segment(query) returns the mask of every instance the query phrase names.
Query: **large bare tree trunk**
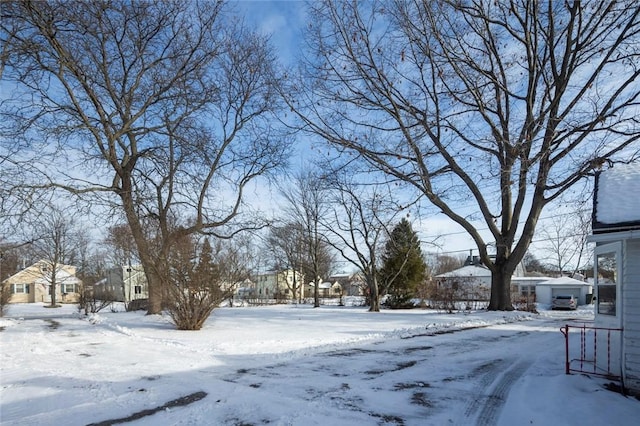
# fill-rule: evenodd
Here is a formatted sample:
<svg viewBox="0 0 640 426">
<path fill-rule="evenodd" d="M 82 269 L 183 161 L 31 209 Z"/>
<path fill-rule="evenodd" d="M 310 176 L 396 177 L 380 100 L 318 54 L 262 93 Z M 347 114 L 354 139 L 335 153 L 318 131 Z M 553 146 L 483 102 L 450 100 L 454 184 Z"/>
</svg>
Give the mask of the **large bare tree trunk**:
<svg viewBox="0 0 640 426">
<path fill-rule="evenodd" d="M 492 272 L 491 279 L 491 291 L 490 302 L 487 310 L 499 310 L 510 311 L 514 309 L 511 300 L 511 272 L 505 271 L 504 268 Z"/>
<path fill-rule="evenodd" d="M 370 305 L 369 312 L 380 312 L 380 308 L 379 291 L 377 279 L 374 275 L 373 277 L 367 277 L 368 286 L 369 290 Z"/>
</svg>

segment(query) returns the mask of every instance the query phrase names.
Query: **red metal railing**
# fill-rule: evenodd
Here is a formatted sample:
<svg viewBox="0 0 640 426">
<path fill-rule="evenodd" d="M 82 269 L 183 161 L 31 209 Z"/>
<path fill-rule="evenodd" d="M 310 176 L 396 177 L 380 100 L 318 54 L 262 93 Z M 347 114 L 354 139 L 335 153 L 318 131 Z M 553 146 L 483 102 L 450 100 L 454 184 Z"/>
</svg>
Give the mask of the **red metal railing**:
<svg viewBox="0 0 640 426">
<path fill-rule="evenodd" d="M 614 373 L 611 369 L 611 341 L 612 333 L 620 333 L 621 340 L 623 328 L 608 328 L 587 326 L 584 324 L 580 326 L 574 326 L 566 325 L 560 329 L 565 338 L 565 373 L 568 374 L 574 372 L 605 377 L 612 380 L 616 380 L 620 381 L 621 377 L 619 373 Z M 580 355 L 576 358 L 571 358 L 570 353 L 569 339 L 570 333 L 570 328 L 579 329 L 580 341 Z M 607 345 L 605 350 L 600 349 L 600 353 L 598 346 L 603 344 Z M 602 359 L 603 354 L 606 359 Z"/>
</svg>

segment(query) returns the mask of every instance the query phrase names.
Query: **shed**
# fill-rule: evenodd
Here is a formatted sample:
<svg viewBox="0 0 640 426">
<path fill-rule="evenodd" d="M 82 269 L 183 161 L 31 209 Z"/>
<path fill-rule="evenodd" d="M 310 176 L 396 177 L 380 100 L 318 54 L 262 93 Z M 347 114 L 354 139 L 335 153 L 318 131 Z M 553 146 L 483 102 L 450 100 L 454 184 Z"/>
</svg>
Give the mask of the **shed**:
<svg viewBox="0 0 640 426">
<path fill-rule="evenodd" d="M 596 307 L 595 322 L 597 327 L 616 329 L 621 328 L 623 332 L 613 333 L 610 346 L 611 354 L 611 365 L 608 371 L 619 372 L 625 387 L 632 393 L 640 395 L 640 164 L 617 165 L 596 174 L 591 235 L 588 241 L 596 243 L 594 254 L 594 271 L 596 295 Z M 607 356 L 598 356 L 597 361 L 598 367 L 606 371 L 606 366 L 598 364 L 607 360 Z"/>
</svg>

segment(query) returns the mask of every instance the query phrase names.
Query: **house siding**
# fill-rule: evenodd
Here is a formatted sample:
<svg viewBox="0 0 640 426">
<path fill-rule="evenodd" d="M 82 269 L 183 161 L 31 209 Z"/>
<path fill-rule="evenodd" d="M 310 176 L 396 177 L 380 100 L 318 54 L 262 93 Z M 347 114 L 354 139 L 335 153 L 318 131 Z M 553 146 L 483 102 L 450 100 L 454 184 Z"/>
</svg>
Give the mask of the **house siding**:
<svg viewBox="0 0 640 426">
<path fill-rule="evenodd" d="M 625 248 L 623 251 L 623 271 L 624 276 L 623 305 L 623 321 L 624 325 L 623 340 L 624 354 L 623 365 L 625 386 L 636 394 L 640 393 L 640 239 L 632 239 L 626 241 Z"/>
</svg>

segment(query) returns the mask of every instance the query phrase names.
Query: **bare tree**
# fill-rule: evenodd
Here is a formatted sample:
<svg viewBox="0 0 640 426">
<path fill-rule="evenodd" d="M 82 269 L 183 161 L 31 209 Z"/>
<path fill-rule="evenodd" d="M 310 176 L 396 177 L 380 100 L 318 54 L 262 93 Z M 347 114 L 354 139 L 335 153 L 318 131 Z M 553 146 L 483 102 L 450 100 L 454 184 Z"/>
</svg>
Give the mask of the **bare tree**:
<svg viewBox="0 0 640 426">
<path fill-rule="evenodd" d="M 342 257 L 361 272 L 367 285 L 370 312 L 380 312 L 380 297 L 378 281 L 378 268 L 379 254 L 383 239 L 387 237 L 389 233 L 387 226 L 393 219 L 398 210 L 395 208 L 389 188 L 385 185 L 373 185 L 358 183 L 353 173 L 342 173 L 331 180 L 332 196 L 332 204 L 336 207 L 328 218 L 322 222 L 333 237 L 331 245 L 339 252 Z"/>
<path fill-rule="evenodd" d="M 293 270 L 292 281 L 285 280 L 286 285 L 293 296 L 294 300 L 301 302 L 304 291 L 304 282 L 302 278 L 305 265 L 310 264 L 307 260 L 307 251 L 306 234 L 302 226 L 295 222 L 290 222 L 279 225 L 272 225 L 269 230 L 265 243 L 273 259 L 275 269 L 280 269 L 289 268 Z"/>
<path fill-rule="evenodd" d="M 311 171 L 302 171 L 295 177 L 292 185 L 282 189 L 282 193 L 287 202 L 286 214 L 291 223 L 295 223 L 301 232 L 305 249 L 305 272 L 306 280 L 313 283 L 314 291 L 314 307 L 320 307 L 319 289 L 323 276 L 329 272 L 327 268 L 328 264 L 326 245 L 326 239 L 322 232 L 322 220 L 328 215 L 329 207 L 327 197 L 328 193 L 324 182 Z"/>
<path fill-rule="evenodd" d="M 541 259 L 547 261 L 551 270 L 561 275 L 566 271 L 571 275 L 575 274 L 582 265 L 587 249 L 587 238 L 590 234 L 591 230 L 591 222 L 590 211 L 586 209 L 580 209 L 572 213 L 552 216 L 545 226 L 540 226 L 540 232 L 535 235 L 537 239 L 542 240 L 540 246 L 541 250 L 546 256 Z"/>
<path fill-rule="evenodd" d="M 325 0 L 312 3 L 308 31 L 309 52 L 301 80 L 293 82 L 287 100 L 302 121 L 302 128 L 344 151 L 358 155 L 364 163 L 402 182 L 459 225 L 473 238 L 483 262 L 492 272 L 490 310 L 511 310 L 510 277 L 530 245 L 541 210 L 598 167 L 612 161 L 633 161 L 638 158 L 639 120 L 640 6 L 635 2 L 528 1 L 524 2 L 442 0 L 438 1 L 350 2 Z M 472 221 L 481 217 L 492 236 L 490 241 L 481 236 Z"/>
<path fill-rule="evenodd" d="M 57 307 L 57 286 L 71 283 L 66 281 L 70 278 L 68 271 L 64 271 L 68 266 L 72 266 L 79 259 L 78 246 L 85 237 L 69 208 L 58 206 L 50 206 L 43 215 L 39 215 L 36 221 L 31 224 L 30 229 L 32 233 L 30 251 L 41 261 L 38 273 L 48 287 L 51 307 Z M 78 287 L 75 292 L 81 292 Z"/>
<path fill-rule="evenodd" d="M 117 224 L 108 228 L 103 244 L 108 253 L 108 257 L 110 262 L 117 265 L 124 265 L 131 262 L 136 263 L 139 261 L 137 254 L 137 247 L 128 224 Z"/>
<path fill-rule="evenodd" d="M 464 266 L 466 257 L 466 255 L 457 255 L 459 256 L 444 254 L 433 256 L 427 256 L 427 260 L 434 275 L 439 275 L 444 273 L 453 271 L 460 268 Z"/>
<path fill-rule="evenodd" d="M 46 184 L 32 187 L 58 187 L 119 209 L 126 219 L 149 283 L 149 313 L 159 313 L 169 274 L 168 259 L 172 244 L 184 237 L 198 233 L 210 234 L 260 226 L 243 213 L 243 191 L 248 183 L 279 168 L 284 163 L 286 140 L 273 129 L 271 113 L 279 109 L 280 104 L 275 87 L 279 82 L 274 67 L 274 58 L 265 38 L 252 33 L 223 11 L 224 2 L 135 2 L 117 0 L 104 2 L 62 1 L 38 2 L 3 2 L 0 29 L 3 45 L 12 54 L 6 57 L 3 79 L 17 85 L 14 93 L 2 102 L 1 109 L 3 143 L 23 143 L 22 158 L 33 152 L 31 162 L 47 165 L 39 170 Z M 190 217 L 179 226 L 171 226 L 175 217 Z M 147 235 L 147 229 L 158 230 L 152 242 Z M 39 139 L 44 148 L 36 152 Z"/>
</svg>

